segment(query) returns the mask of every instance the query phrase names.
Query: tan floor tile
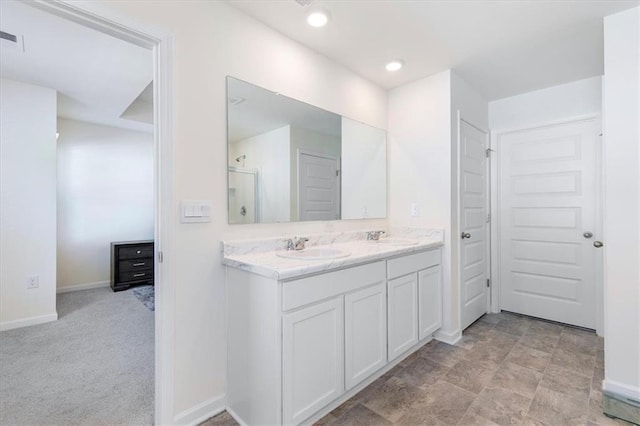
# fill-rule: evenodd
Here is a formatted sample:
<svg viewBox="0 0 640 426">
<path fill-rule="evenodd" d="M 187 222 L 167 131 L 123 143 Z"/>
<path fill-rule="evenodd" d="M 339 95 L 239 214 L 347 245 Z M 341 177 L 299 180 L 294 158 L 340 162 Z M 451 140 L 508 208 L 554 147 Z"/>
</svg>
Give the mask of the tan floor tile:
<svg viewBox="0 0 640 426">
<path fill-rule="evenodd" d="M 200 426 L 234 426 L 239 425 L 227 411 L 223 411 L 223 412 L 215 416 L 200 424 Z"/>
<path fill-rule="evenodd" d="M 454 346 L 463 348 L 468 350 L 472 350 L 476 345 L 481 344 L 485 341 L 484 336 L 479 334 L 467 333 L 465 329 L 464 334 L 458 342 Z"/>
<path fill-rule="evenodd" d="M 464 330 L 463 334 L 469 335 L 473 334 L 474 335 L 479 335 L 481 336 L 489 330 L 493 329 L 494 325 L 489 323 L 480 321 L 476 321 L 476 322 Z"/>
<path fill-rule="evenodd" d="M 542 372 L 545 370 L 551 359 L 551 354 L 528 347 L 521 344 L 516 344 L 505 360 L 513 363 Z"/>
<path fill-rule="evenodd" d="M 423 396 L 410 408 L 409 412 L 415 410 L 419 411 L 425 416 L 432 416 L 447 424 L 456 424 L 460 420 L 475 398 L 475 394 L 467 391 L 444 381 L 439 381 L 427 389 Z"/>
<path fill-rule="evenodd" d="M 440 426 L 447 426 L 448 424 L 439 420 L 435 417 L 431 415 L 427 414 L 419 409 L 414 409 L 412 408 L 405 413 L 395 424 L 397 426 L 415 426 L 419 425 Z"/>
<path fill-rule="evenodd" d="M 498 368 L 500 364 L 504 361 L 514 345 L 506 344 L 495 344 L 491 342 L 479 344 L 466 354 L 465 359 L 466 360 L 481 366 L 486 369 L 490 369 L 494 370 Z"/>
<path fill-rule="evenodd" d="M 595 358 L 595 363 L 596 367 L 603 368 L 604 368 L 604 363 L 605 359 L 604 354 L 604 350 L 598 350 L 600 351 L 596 351 Z"/>
<path fill-rule="evenodd" d="M 458 425 L 463 426 L 497 426 L 497 424 L 471 411 L 467 411 L 463 418 L 458 422 Z"/>
<path fill-rule="evenodd" d="M 562 348 L 570 351 L 583 353 L 593 355 L 595 355 L 596 350 L 598 350 L 598 339 L 595 333 L 585 333 L 587 332 L 575 333 L 567 332 L 565 328 L 558 343 L 558 348 Z"/>
<path fill-rule="evenodd" d="M 505 347 L 511 347 L 519 341 L 520 337 L 515 335 L 498 330 L 495 328 L 487 331 L 484 335 L 487 339 L 486 343 L 490 343 L 498 346 Z"/>
<path fill-rule="evenodd" d="M 448 371 L 443 380 L 448 382 L 461 388 L 474 393 L 480 393 L 491 380 L 495 372 L 493 369 L 488 369 L 477 363 L 463 360 L 458 362 L 457 364 Z"/>
<path fill-rule="evenodd" d="M 410 364 L 397 373 L 396 376 L 411 385 L 419 387 L 424 387 L 432 385 L 447 374 L 450 368 L 438 363 L 429 360 L 425 358 L 419 358 Z"/>
<path fill-rule="evenodd" d="M 494 386 L 509 390 L 528 397 L 533 397 L 540 381 L 543 375 L 542 373 L 510 362 L 505 362 L 495 374 L 490 384 Z"/>
<path fill-rule="evenodd" d="M 562 325 L 552 323 L 543 321 L 534 320 L 531 323 L 527 332 L 527 334 L 539 334 L 556 336 L 560 336 L 564 328 Z"/>
<path fill-rule="evenodd" d="M 519 343 L 525 346 L 542 351 L 550 353 L 554 352 L 560 339 L 560 335 L 552 335 L 528 332 L 520 338 Z"/>
<path fill-rule="evenodd" d="M 593 390 L 601 392 L 602 390 L 602 383 L 604 379 L 604 368 L 601 368 L 596 366 L 592 379 L 591 385 L 592 389 Z"/>
<path fill-rule="evenodd" d="M 337 418 L 330 413 L 323 417 L 313 424 L 313 426 L 327 426 L 333 424 Z"/>
<path fill-rule="evenodd" d="M 550 365 L 545 372 L 540 384 L 548 389 L 564 394 L 569 397 L 579 400 L 588 400 L 591 387 L 592 378 L 577 373 L 554 365 Z"/>
<path fill-rule="evenodd" d="M 495 325 L 500 322 L 500 319 L 503 314 L 500 314 L 488 313 L 484 315 L 476 322 L 480 322 L 485 323 L 491 325 Z"/>
<path fill-rule="evenodd" d="M 583 353 L 570 351 L 562 348 L 557 348 L 552 357 L 551 361 L 551 365 L 554 365 L 571 370 L 580 374 L 591 376 L 595 365 L 595 355 L 591 355 Z"/>
<path fill-rule="evenodd" d="M 522 424 L 522 426 L 550 426 L 541 421 L 538 420 L 531 417 L 526 417 Z"/>
<path fill-rule="evenodd" d="M 383 426 L 388 425 L 392 425 L 392 423 L 366 407 L 360 404 L 357 404 L 340 417 L 335 420 L 332 424 L 334 426 L 365 426 L 378 425 Z"/>
<path fill-rule="evenodd" d="M 413 361 L 419 357 L 418 353 L 417 351 L 413 353 L 404 358 L 398 365 L 402 367 L 405 367 L 413 362 Z"/>
<path fill-rule="evenodd" d="M 428 348 L 424 348 L 419 351 L 420 356 L 427 359 L 449 367 L 451 367 L 466 356 L 468 352 L 466 349 L 446 344 L 438 341 L 436 344 Z"/>
<path fill-rule="evenodd" d="M 363 401 L 362 404 L 371 410 L 390 421 L 395 422 L 401 418 L 409 408 L 424 392 L 419 388 L 408 384 L 404 381 L 396 377 L 392 377 Z"/>
<path fill-rule="evenodd" d="M 564 394 L 548 389 L 544 387 L 540 387 L 536 393 L 528 413 L 528 416 L 543 422 L 548 425 L 584 426 L 587 420 L 588 406 L 588 401 L 577 400 L 569 397 Z"/>
<path fill-rule="evenodd" d="M 497 424 L 508 426 L 517 424 L 521 424 L 524 420 L 532 399 L 511 391 L 494 387 L 486 387 L 480 394 L 469 409 L 467 413 L 471 413 L 489 420 Z"/>
<path fill-rule="evenodd" d="M 517 336 L 521 336 L 525 334 L 529 328 L 530 322 L 529 320 L 522 318 L 518 318 L 516 319 L 501 320 L 498 324 L 495 325 L 495 329 L 499 331 Z"/>
</svg>

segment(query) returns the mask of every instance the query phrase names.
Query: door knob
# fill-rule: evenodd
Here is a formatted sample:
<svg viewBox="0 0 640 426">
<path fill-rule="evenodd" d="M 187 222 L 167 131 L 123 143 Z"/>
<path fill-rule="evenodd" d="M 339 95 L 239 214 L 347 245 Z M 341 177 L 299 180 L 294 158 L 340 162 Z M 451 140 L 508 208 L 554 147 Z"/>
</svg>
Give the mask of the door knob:
<svg viewBox="0 0 640 426">
<path fill-rule="evenodd" d="M 603 247 L 603 243 L 600 241 L 594 241 L 593 244 L 594 247 L 599 248 Z"/>
<path fill-rule="evenodd" d="M 462 240 L 463 239 L 467 239 L 471 238 L 471 234 L 467 232 L 463 232 L 461 235 Z"/>
<path fill-rule="evenodd" d="M 589 239 L 593 237 L 593 234 L 590 232 L 586 232 L 583 234 L 584 238 L 585 238 Z"/>
</svg>

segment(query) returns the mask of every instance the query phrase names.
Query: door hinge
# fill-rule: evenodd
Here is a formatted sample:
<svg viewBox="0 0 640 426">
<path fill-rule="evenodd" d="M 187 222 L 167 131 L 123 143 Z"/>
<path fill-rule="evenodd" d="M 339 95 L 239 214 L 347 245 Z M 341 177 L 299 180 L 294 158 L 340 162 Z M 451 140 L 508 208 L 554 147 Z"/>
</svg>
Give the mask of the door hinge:
<svg viewBox="0 0 640 426">
<path fill-rule="evenodd" d="M 160 251 L 158 253 L 158 261 L 159 263 L 163 263 L 163 253 L 164 252 Z"/>
<path fill-rule="evenodd" d="M 490 286 L 491 280 L 488 278 L 486 281 L 486 286 L 489 288 L 491 285 Z"/>
<path fill-rule="evenodd" d="M 340 174 L 340 170 L 336 170 L 336 175 L 338 178 Z"/>
<path fill-rule="evenodd" d="M 485 149 L 485 155 L 488 159 L 490 156 L 491 152 L 494 152 L 494 150 L 490 148 L 486 148 L 488 149 Z"/>
<path fill-rule="evenodd" d="M 491 221 L 491 214 L 487 214 L 486 219 L 486 223 L 490 223 Z"/>
</svg>

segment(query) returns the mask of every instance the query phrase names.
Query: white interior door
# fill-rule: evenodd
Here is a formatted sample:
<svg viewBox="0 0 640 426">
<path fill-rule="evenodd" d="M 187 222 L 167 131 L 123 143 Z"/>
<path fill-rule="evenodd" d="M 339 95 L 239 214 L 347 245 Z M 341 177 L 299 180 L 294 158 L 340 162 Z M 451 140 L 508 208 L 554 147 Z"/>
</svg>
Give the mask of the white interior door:
<svg viewBox="0 0 640 426">
<path fill-rule="evenodd" d="M 460 246 L 462 321 L 463 330 L 488 311 L 488 291 L 487 282 L 489 269 L 488 260 L 489 246 L 488 242 L 487 221 L 488 202 L 487 189 L 487 134 L 461 120 L 460 135 L 460 218 L 461 240 Z"/>
<path fill-rule="evenodd" d="M 595 258 L 597 249 L 592 246 L 594 237 L 588 237 L 596 231 L 596 173 L 597 159 L 596 150 L 599 125 L 593 119 L 498 135 L 499 163 L 500 263 L 501 309 L 589 328 L 596 328 L 596 299 Z"/>
<path fill-rule="evenodd" d="M 299 207 L 299 216 L 300 220 L 330 220 L 339 219 L 338 167 L 338 160 L 333 158 L 304 152 L 300 151 L 298 159 L 299 171 L 298 193 Z"/>
</svg>

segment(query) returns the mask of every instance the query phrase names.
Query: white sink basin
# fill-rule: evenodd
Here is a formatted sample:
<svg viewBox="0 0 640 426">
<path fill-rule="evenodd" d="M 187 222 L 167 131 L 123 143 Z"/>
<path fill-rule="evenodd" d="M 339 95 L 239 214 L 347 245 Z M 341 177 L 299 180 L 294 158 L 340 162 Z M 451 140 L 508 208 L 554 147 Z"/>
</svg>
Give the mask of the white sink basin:
<svg viewBox="0 0 640 426">
<path fill-rule="evenodd" d="M 302 260 L 327 260 L 343 258 L 350 256 L 350 252 L 339 249 L 331 248 L 308 248 L 302 250 L 280 251 L 276 253 L 279 257 Z"/>
<path fill-rule="evenodd" d="M 401 246 L 408 246 L 417 245 L 418 241 L 414 240 L 397 238 L 382 238 L 378 240 L 370 240 L 367 242 L 374 244 L 386 245 Z"/>
</svg>

